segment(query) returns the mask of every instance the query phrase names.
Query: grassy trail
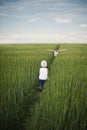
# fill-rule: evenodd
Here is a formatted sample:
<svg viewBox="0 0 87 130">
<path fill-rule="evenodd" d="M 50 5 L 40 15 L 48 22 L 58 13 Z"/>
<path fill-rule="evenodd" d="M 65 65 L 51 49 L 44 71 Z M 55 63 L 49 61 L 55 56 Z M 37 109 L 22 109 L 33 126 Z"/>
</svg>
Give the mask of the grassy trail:
<svg viewBox="0 0 87 130">
<path fill-rule="evenodd" d="M 34 88 L 33 92 L 34 91 L 33 94 L 31 95 L 31 97 L 27 97 L 27 100 L 25 100 L 25 102 L 23 104 L 25 104 L 23 110 L 25 109 L 26 112 L 23 113 L 26 113 L 26 115 L 24 115 L 25 117 L 24 116 L 22 120 L 24 124 L 26 122 L 26 119 L 28 118 L 28 120 L 31 120 L 31 117 L 32 117 L 32 112 L 31 111 L 32 111 L 32 108 L 34 108 L 35 105 L 37 104 L 37 102 L 39 102 L 39 96 L 44 91 L 40 92 L 38 91 L 38 83 L 35 83 L 34 86 L 32 88 Z M 47 61 L 48 62 L 48 66 L 47 67 L 48 67 L 48 69 L 50 72 L 51 66 L 55 58 L 53 54 L 51 54 L 50 58 Z M 57 48 L 59 48 L 59 45 L 56 46 Z M 23 119 L 25 119 L 25 121 L 23 121 Z M 27 105 L 29 103 L 29 106 Z M 38 77 L 37 77 L 38 80 Z M 21 130 L 22 128 L 20 129 Z M 30 108 L 28 109 L 28 108 Z M 24 127 L 23 128 L 24 129 Z M 31 90 L 32 91 L 32 90 Z M 30 103 L 29 103 L 30 102 Z"/>
</svg>

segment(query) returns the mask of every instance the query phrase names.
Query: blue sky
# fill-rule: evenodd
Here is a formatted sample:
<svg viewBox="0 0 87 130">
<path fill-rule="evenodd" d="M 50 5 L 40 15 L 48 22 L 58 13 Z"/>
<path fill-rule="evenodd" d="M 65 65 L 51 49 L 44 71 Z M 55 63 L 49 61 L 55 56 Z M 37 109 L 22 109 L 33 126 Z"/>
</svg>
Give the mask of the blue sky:
<svg viewBox="0 0 87 130">
<path fill-rule="evenodd" d="M 0 43 L 87 43 L 87 0 L 0 0 Z"/>
</svg>

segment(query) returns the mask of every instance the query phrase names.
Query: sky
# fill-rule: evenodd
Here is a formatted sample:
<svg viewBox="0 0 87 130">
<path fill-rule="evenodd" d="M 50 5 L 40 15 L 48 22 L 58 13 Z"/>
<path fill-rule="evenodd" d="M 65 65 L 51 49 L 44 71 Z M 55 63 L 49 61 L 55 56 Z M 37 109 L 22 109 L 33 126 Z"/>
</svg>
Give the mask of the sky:
<svg viewBox="0 0 87 130">
<path fill-rule="evenodd" d="M 0 0 L 0 43 L 4 44 L 5 43 L 87 43 L 87 0 Z"/>
</svg>

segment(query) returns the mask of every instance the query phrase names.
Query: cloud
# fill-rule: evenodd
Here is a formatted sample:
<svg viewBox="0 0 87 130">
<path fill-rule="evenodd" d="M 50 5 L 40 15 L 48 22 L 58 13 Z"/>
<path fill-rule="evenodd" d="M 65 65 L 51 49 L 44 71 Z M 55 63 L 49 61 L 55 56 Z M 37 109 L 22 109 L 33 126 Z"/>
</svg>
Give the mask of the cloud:
<svg viewBox="0 0 87 130">
<path fill-rule="evenodd" d="M 0 13 L 0 17 L 7 17 L 9 15 L 5 13 Z"/>
<path fill-rule="evenodd" d="M 56 34 L 47 34 L 49 33 L 45 34 L 46 33 L 40 34 L 41 33 L 35 34 L 14 34 L 0 35 L 0 43 L 59 43 L 57 42 L 62 43 L 77 43 L 75 42 L 80 43 L 87 43 L 87 35 L 82 33 L 82 34 L 79 33 L 78 35 L 76 32 L 76 34 L 72 32 L 73 33 L 68 33 L 64 34 L 66 33 Z"/>
<path fill-rule="evenodd" d="M 66 35 L 64 34 L 41 34 L 37 33 L 39 34 L 12 34 L 0 35 L 0 43 L 17 43 L 15 42 L 20 43 L 24 43 L 22 42 L 27 43 L 31 43 L 32 42 L 37 43 L 41 43 L 46 42 L 44 43 L 48 42 L 52 43 L 53 42 L 58 42 L 58 39 L 62 39 L 66 37 Z"/>
<path fill-rule="evenodd" d="M 61 24 L 66 23 L 71 23 L 72 21 L 72 19 L 66 18 L 59 18 L 57 17 L 53 19 L 56 23 L 63 23 Z"/>
<path fill-rule="evenodd" d="M 83 28 L 87 28 L 87 24 L 81 24 L 80 27 Z"/>
<path fill-rule="evenodd" d="M 34 38 L 56 38 L 63 37 L 61 38 L 65 37 L 64 33 L 63 35 L 55 34 L 41 34 L 37 33 L 39 34 L 6 34 L 4 35 L 0 34 L 0 39 L 18 39 L 31 38 L 29 37 Z"/>
<path fill-rule="evenodd" d="M 87 39 L 87 35 L 82 35 L 82 39 L 83 38 Z"/>
<path fill-rule="evenodd" d="M 27 20 L 29 21 L 27 22 L 34 23 L 32 22 L 36 22 L 40 19 L 38 18 L 32 18 Z"/>
</svg>

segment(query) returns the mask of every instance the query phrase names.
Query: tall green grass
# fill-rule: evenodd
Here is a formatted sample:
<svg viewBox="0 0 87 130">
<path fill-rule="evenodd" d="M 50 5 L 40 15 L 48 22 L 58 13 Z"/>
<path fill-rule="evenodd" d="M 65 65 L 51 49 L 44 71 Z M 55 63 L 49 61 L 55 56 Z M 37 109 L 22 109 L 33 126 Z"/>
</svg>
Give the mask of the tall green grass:
<svg viewBox="0 0 87 130">
<path fill-rule="evenodd" d="M 24 129 L 24 123 L 27 116 L 30 117 L 31 115 L 31 110 L 33 106 L 34 102 L 36 102 L 38 98 L 38 94 L 36 94 L 36 90 L 38 86 L 38 73 L 40 66 L 40 64 L 41 60 L 45 59 L 48 61 L 51 55 L 51 53 L 47 52 L 46 49 L 50 47 L 50 48 L 54 48 L 56 46 L 54 45 L 42 45 L 38 44 L 40 45 L 0 45 L 0 129 L 3 130 L 20 130 Z"/>
<path fill-rule="evenodd" d="M 40 96 L 40 102 L 36 104 L 36 105 L 32 111 L 32 116 L 31 120 L 29 119 L 27 119 L 26 128 L 26 130 L 86 130 L 87 126 L 87 68 L 87 45 L 73 45 L 65 44 L 67 45 L 62 45 L 61 44 L 60 49 L 65 47 L 67 50 L 66 52 L 62 52 L 56 57 L 51 65 L 50 73 L 49 74 L 49 78 L 47 82 L 44 86 L 44 90 Z"/>
</svg>

